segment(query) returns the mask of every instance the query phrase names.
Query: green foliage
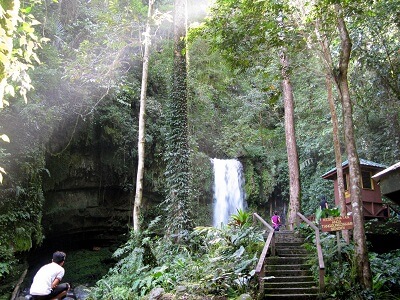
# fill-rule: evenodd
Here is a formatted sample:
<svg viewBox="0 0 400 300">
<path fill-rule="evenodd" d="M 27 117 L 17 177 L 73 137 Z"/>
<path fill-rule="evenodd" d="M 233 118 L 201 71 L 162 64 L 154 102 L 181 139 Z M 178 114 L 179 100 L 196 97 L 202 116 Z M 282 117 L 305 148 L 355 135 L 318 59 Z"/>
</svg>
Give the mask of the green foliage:
<svg viewBox="0 0 400 300">
<path fill-rule="evenodd" d="M 42 229 L 40 224 L 42 213 L 42 207 L 44 200 L 43 193 L 41 189 L 41 180 L 42 168 L 44 164 L 43 156 L 36 153 L 30 153 L 24 152 L 26 156 L 23 161 L 19 161 L 20 157 L 14 152 L 14 158 L 18 171 L 14 170 L 8 174 L 13 177 L 17 175 L 21 178 L 16 179 L 12 178 L 12 183 L 8 177 L 6 184 L 8 188 L 0 190 L 2 200 L 0 204 L 0 226 L 2 229 L 0 233 L 0 258 L 1 262 L 0 273 L 0 286 L 6 285 L 8 275 L 15 271 L 16 263 L 15 254 L 30 250 L 32 246 L 40 244 L 42 240 Z"/>
<path fill-rule="evenodd" d="M 294 49 L 302 45 L 302 41 L 298 39 L 297 28 L 291 22 L 290 16 L 291 10 L 290 6 L 284 1 L 242 1 L 238 3 L 233 1 L 215 1 L 210 10 L 210 16 L 206 21 L 206 25 L 203 29 L 203 34 L 212 36 L 212 42 L 214 49 L 222 53 L 233 67 L 244 70 L 252 66 L 256 66 L 261 69 L 266 68 L 273 61 L 277 62 L 278 58 L 277 49 L 283 46 Z"/>
<path fill-rule="evenodd" d="M 352 298 L 358 287 L 354 270 L 352 257 L 354 253 L 354 244 L 347 245 L 341 240 L 341 253 L 338 255 L 338 247 L 336 241 L 336 235 L 331 233 L 320 233 L 321 244 L 325 267 L 325 273 L 326 293 L 332 297 L 339 299 L 358 299 L 356 298 Z M 313 229 L 304 223 L 297 229 L 302 233 L 307 243 L 306 248 L 309 252 L 313 253 L 311 263 L 313 265 L 312 270 L 316 281 L 319 280 L 319 265 L 317 259 L 315 241 L 315 233 Z"/>
<path fill-rule="evenodd" d="M 33 69 L 34 63 L 40 63 L 37 53 L 36 53 L 43 43 L 49 39 L 41 38 L 35 31 L 35 26 L 41 23 L 37 21 L 31 12 L 35 4 L 40 4 L 41 0 L 23 2 L 23 6 L 20 6 L 20 1 L 1 1 L 0 4 L 0 82 L 0 108 L 10 103 L 4 98 L 7 96 L 16 97 L 15 89 L 19 90 L 19 93 L 27 103 L 27 93 L 32 87 L 31 80 L 27 70 Z M 15 86 L 10 82 L 14 82 Z"/>
<path fill-rule="evenodd" d="M 7 239 L 8 239 L 7 234 L 6 236 L 5 232 L 1 234 L 0 245 L 0 255 L 1 259 L 0 266 L 0 282 L 6 276 L 10 274 L 10 273 L 13 269 L 13 267 L 17 261 L 14 256 L 14 254 L 13 250 L 10 246 Z"/>
<path fill-rule="evenodd" d="M 365 125 L 359 128 L 360 135 L 371 148 L 366 151 L 362 150 L 363 156 L 367 158 L 372 158 L 376 161 L 398 161 L 400 157 L 398 139 L 386 138 L 386 136 L 399 136 L 398 122 L 399 118 L 399 87 L 396 79 L 400 69 L 397 46 L 399 42 L 400 30 L 397 20 L 398 16 L 394 7 L 398 3 L 394 1 L 377 1 L 372 3 L 364 3 L 365 13 L 356 15 L 356 20 L 351 28 L 354 47 L 352 54 L 354 58 L 353 71 L 355 75 L 351 77 L 351 84 L 354 90 L 355 105 L 359 108 L 355 112 L 356 118 Z M 392 140 L 398 147 L 389 152 L 386 143 Z M 382 106 L 382 98 L 384 102 Z"/>
<path fill-rule="evenodd" d="M 400 250 L 396 250 L 391 252 L 382 254 L 370 253 L 370 258 L 371 268 L 373 271 L 373 288 L 375 293 L 379 299 L 396 299 L 395 294 L 400 294 Z"/>
<path fill-rule="evenodd" d="M 102 248 L 97 251 L 90 250 L 68 251 L 66 265 L 65 263 L 64 267 L 66 271 L 63 281 L 68 282 L 72 284 L 77 283 L 84 283 L 90 286 L 93 286 L 99 278 L 103 277 L 108 272 L 109 268 L 115 264 L 116 260 L 112 258 L 112 253 L 109 248 Z"/>
<path fill-rule="evenodd" d="M 340 209 L 336 207 L 332 208 L 324 209 L 320 209 L 322 208 L 318 207 L 315 212 L 315 220 L 318 225 L 319 223 L 321 218 L 340 217 Z"/>
<path fill-rule="evenodd" d="M 14 157 L 15 163 L 22 173 L 22 179 L 14 179 L 17 175 L 12 168 L 12 164 L 7 164 L 9 152 L 0 147 L 0 183 L 3 183 L 3 174 L 7 174 L 6 190 L 0 190 L 0 196 L 2 200 L 0 204 L 0 225 L 2 229 L 0 233 L 0 286 L 6 286 L 4 277 L 15 271 L 16 263 L 15 252 L 26 251 L 32 247 L 33 242 L 40 242 L 42 237 L 40 228 L 41 208 L 43 197 L 40 187 L 40 174 L 42 166 L 37 167 L 36 162 L 42 163 L 42 156 L 29 162 L 31 152 L 26 156 L 27 162 L 18 161 L 18 156 Z M 28 70 L 33 68 L 34 64 L 40 62 L 36 52 L 47 39 L 41 38 L 35 31 L 34 27 L 39 24 L 31 12 L 34 5 L 42 2 L 36 1 L 25 2 L 20 7 L 20 1 L 0 1 L 0 109 L 9 104 L 6 99 L 16 96 L 16 90 L 27 103 L 27 93 L 32 87 Z M 3 134 L 1 137 L 2 141 L 10 142 L 8 136 Z M 19 184 L 26 185 L 26 190 L 19 189 Z M 0 119 L 4 122 L 5 118 L 0 115 Z M 2 124 L 1 131 L 6 130 Z M 33 207 L 29 206 L 31 200 Z"/>
<path fill-rule="evenodd" d="M 212 165 L 209 157 L 205 153 L 194 151 L 191 160 L 191 164 L 193 175 L 193 195 L 194 199 L 192 203 L 191 210 L 196 212 L 193 216 L 193 221 L 196 226 L 207 226 L 212 225 L 212 212 L 213 208 L 212 202 L 208 200 L 213 198 L 212 190 L 213 182 L 213 174 Z"/>
<path fill-rule="evenodd" d="M 284 132 L 280 122 L 282 117 L 281 103 L 277 102 L 280 93 L 278 80 L 271 73 L 275 70 L 272 66 L 268 68 L 268 72 L 264 72 L 257 68 L 248 69 L 245 73 L 236 73 L 228 67 L 226 62 L 218 52 L 211 52 L 209 37 L 192 37 L 190 47 L 189 90 L 191 94 L 189 106 L 190 133 L 195 141 L 194 146 L 212 157 L 239 157 L 244 164 L 246 199 L 250 206 L 264 204 L 275 189 L 283 189 L 282 193 L 286 193 L 286 184 L 280 182 L 286 175 L 285 165 L 286 155 L 285 151 L 281 151 L 285 144 L 284 137 Z"/>
<path fill-rule="evenodd" d="M 141 288 L 145 286 L 146 282 L 139 279 L 144 277 L 145 272 L 149 267 L 145 265 L 145 261 L 150 265 L 153 263 L 151 258 L 152 254 L 149 251 L 149 246 L 151 246 L 151 240 L 146 236 L 150 232 L 137 233 L 131 230 L 131 236 L 125 244 L 114 252 L 113 257 L 119 260 L 116 265 L 112 268 L 104 278 L 98 281 L 92 292 L 93 299 L 112 299 L 116 297 L 119 299 L 132 299 L 133 295 L 140 295 L 141 291 Z M 146 251 L 151 254 L 146 255 Z M 150 257 L 149 260 L 145 258 Z"/>
<path fill-rule="evenodd" d="M 252 221 L 252 217 L 251 213 L 248 212 L 241 209 L 238 209 L 236 214 L 231 215 L 230 219 L 231 219 L 230 225 L 237 226 L 239 227 L 250 226 L 250 225 Z"/>
<path fill-rule="evenodd" d="M 92 289 L 91 299 L 141 299 L 155 287 L 162 287 L 168 292 L 174 292 L 177 286 L 182 285 L 187 288 L 187 293 L 195 295 L 224 295 L 232 297 L 243 292 L 255 292 L 248 280 L 253 280 L 253 269 L 262 250 L 263 244 L 262 232 L 250 226 L 239 227 L 235 226 L 226 226 L 219 229 L 211 227 L 198 227 L 192 233 L 186 245 L 173 243 L 171 239 L 159 238 L 152 234 L 152 227 L 156 225 L 159 220 L 155 220 L 146 231 L 140 234 L 132 233 L 127 243 L 116 251 L 113 256 L 120 260 L 104 278 L 97 282 L 96 287 Z"/>
<path fill-rule="evenodd" d="M 69 179 L 71 167 L 85 176 L 93 172 L 104 172 L 103 178 L 110 179 L 109 184 L 118 177 L 118 183 L 126 190 L 133 189 L 132 180 L 135 157 L 136 130 L 134 114 L 135 101 L 140 92 L 135 66 L 126 77 L 120 76 L 124 82 L 106 96 L 103 87 L 95 86 L 91 80 L 97 75 L 94 69 L 102 71 L 110 67 L 107 60 L 106 66 L 97 66 L 93 69 L 84 65 L 79 56 L 75 62 L 77 52 L 87 54 L 87 57 L 95 57 L 92 51 L 104 50 L 103 39 L 96 39 L 102 43 L 99 48 L 94 42 L 88 52 L 78 50 L 80 45 L 90 33 L 108 34 L 111 26 L 122 27 L 126 25 L 134 30 L 140 29 L 134 26 L 140 23 L 138 18 L 126 18 L 127 22 L 121 22 L 120 15 L 129 16 L 136 15 L 140 16 L 141 12 L 135 10 L 143 6 L 142 1 L 133 1 L 135 8 L 131 12 L 124 1 L 119 1 L 124 9 L 118 16 L 112 15 L 102 4 L 97 7 L 93 0 L 94 10 L 78 1 L 47 3 L 46 11 L 35 10 L 35 16 L 44 21 L 41 29 L 53 40 L 38 55 L 44 63 L 33 71 L 32 81 L 36 88 L 31 101 L 25 106 L 17 105 L 1 110 L 0 132 L 6 132 L 13 142 L 0 151 L 1 166 L 6 168 L 7 174 L 1 189 L 2 200 L 0 204 L 1 245 L 0 250 L 1 265 L 0 280 L 11 272 L 15 253 L 28 250 L 32 245 L 39 244 L 42 238 L 41 231 L 42 205 L 44 201 L 42 188 L 52 189 Z M 159 160 L 162 141 L 161 127 L 152 121 L 159 119 L 161 111 L 157 99 L 150 99 L 148 114 L 149 129 L 146 139 L 155 145 L 146 157 L 146 162 L 149 167 L 154 164 L 153 171 L 146 173 L 146 184 L 155 190 L 161 191 L 163 185 Z M 107 35 L 112 54 L 102 57 L 105 61 L 116 53 L 112 52 L 117 48 L 116 34 Z M 79 151 L 91 154 L 100 160 L 99 164 L 82 157 Z M 123 60 L 133 64 L 138 61 L 135 55 L 124 55 Z M 77 72 L 77 65 L 94 73 Z M 124 32 L 120 39 L 129 41 L 125 34 L 131 37 L 131 33 Z M 79 75 L 84 79 L 78 82 L 71 81 Z M 71 75 L 67 66 L 74 68 Z M 112 23 L 114 17 L 118 19 L 117 24 Z M 46 179 L 45 186 L 42 182 L 42 175 Z M 45 161 L 44 151 L 50 159 Z M 112 5 L 116 5 L 118 1 L 113 1 Z"/>
<path fill-rule="evenodd" d="M 123 63 L 131 64 L 133 60 L 140 59 L 139 55 L 141 40 L 140 24 L 144 24 L 146 13 L 146 8 L 141 1 L 136 0 L 132 1 L 116 0 L 105 3 L 100 1 L 94 1 L 87 5 L 81 5 L 76 9 L 80 11 L 73 23 L 69 23 L 67 29 L 70 34 L 69 38 L 73 39 L 75 34 L 79 31 L 82 37 L 78 42 L 79 51 L 76 56 L 67 52 L 66 54 L 69 61 L 67 72 L 68 79 L 73 82 L 78 81 L 86 86 L 84 90 L 86 93 L 90 92 L 90 88 L 102 87 L 106 89 L 111 87 L 116 89 L 125 78 Z M 130 56 L 128 50 L 132 51 Z M 64 50 L 68 51 L 68 47 Z"/>
<path fill-rule="evenodd" d="M 399 220 L 397 214 L 395 212 L 394 216 L 390 216 L 386 221 L 382 222 L 382 220 L 375 219 L 367 220 L 365 223 L 365 228 L 366 232 L 370 233 L 379 234 L 384 234 L 391 235 L 395 236 L 400 234 L 400 229 L 398 226 Z"/>
<path fill-rule="evenodd" d="M 193 200 L 193 175 L 190 163 L 191 161 L 192 151 L 189 146 L 188 108 L 186 56 L 183 53 L 185 52 L 186 42 L 183 38 L 186 34 L 184 11 L 184 7 L 174 6 L 175 14 L 179 16 L 175 19 L 174 26 L 174 54 L 172 78 L 171 79 L 172 83 L 166 109 L 166 148 L 164 154 L 164 159 L 166 163 L 165 175 L 166 185 L 166 192 L 164 204 L 167 212 L 174 212 L 174 217 L 166 219 L 166 235 L 179 235 L 183 232 L 190 230 L 193 226 L 192 212 L 190 210 L 190 206 Z"/>
<path fill-rule="evenodd" d="M 343 239 L 340 240 L 342 252 L 338 253 L 337 239 L 335 233 L 321 233 L 321 243 L 325 266 L 326 295 L 338 299 L 397 299 L 400 294 L 400 280 L 399 273 L 400 263 L 399 265 L 400 253 L 398 250 L 387 253 L 381 254 L 370 252 L 369 255 L 373 280 L 373 291 L 366 291 L 360 286 L 355 272 L 354 259 L 354 243 L 346 244 Z M 306 248 L 312 253 L 316 253 L 314 231 L 307 225 L 302 224 L 298 229 L 307 240 Z M 318 264 L 316 255 L 313 256 L 312 262 L 315 279 L 318 280 L 319 276 Z"/>
</svg>

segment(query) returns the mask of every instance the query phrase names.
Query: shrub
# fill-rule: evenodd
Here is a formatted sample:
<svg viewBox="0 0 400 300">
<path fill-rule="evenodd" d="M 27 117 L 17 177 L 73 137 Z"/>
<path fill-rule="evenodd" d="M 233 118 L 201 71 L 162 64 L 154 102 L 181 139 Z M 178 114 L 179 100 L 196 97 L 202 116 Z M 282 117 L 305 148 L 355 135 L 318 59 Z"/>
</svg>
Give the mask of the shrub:
<svg viewBox="0 0 400 300">
<path fill-rule="evenodd" d="M 250 226 L 238 226 L 228 225 L 220 228 L 208 227 L 198 227 L 184 239 L 185 243 L 177 243 L 169 239 L 153 235 L 151 228 L 160 220 L 156 219 L 145 232 L 139 233 L 132 232 L 128 241 L 114 253 L 114 257 L 119 259 L 118 263 L 113 267 L 105 277 L 98 281 L 91 294 L 90 299 L 139 299 L 147 294 L 155 287 L 161 287 L 168 292 L 174 292 L 178 286 L 184 286 L 188 292 L 194 295 L 215 295 L 236 296 L 240 293 L 246 292 L 250 293 L 254 292 L 255 284 L 248 284 L 253 280 L 254 270 L 258 257 L 262 250 L 263 242 L 262 231 Z"/>
<path fill-rule="evenodd" d="M 369 253 L 371 267 L 371 271 L 373 278 L 373 289 L 368 291 L 363 289 L 357 281 L 354 264 L 354 245 L 351 243 L 347 245 L 342 239 L 341 244 L 341 252 L 339 256 L 338 252 L 338 248 L 336 236 L 331 233 L 321 233 L 321 244 L 324 257 L 325 267 L 326 294 L 335 299 L 378 299 L 382 300 L 387 299 L 397 299 L 400 294 L 400 250 L 398 250 L 383 254 Z M 302 224 L 298 229 L 305 237 L 307 242 L 306 247 L 310 252 L 316 253 L 315 242 L 315 236 L 313 231 L 309 227 Z M 313 271 L 316 281 L 319 275 L 317 267 L 313 267 Z M 313 258 L 312 265 L 317 266 L 316 258 Z"/>
</svg>

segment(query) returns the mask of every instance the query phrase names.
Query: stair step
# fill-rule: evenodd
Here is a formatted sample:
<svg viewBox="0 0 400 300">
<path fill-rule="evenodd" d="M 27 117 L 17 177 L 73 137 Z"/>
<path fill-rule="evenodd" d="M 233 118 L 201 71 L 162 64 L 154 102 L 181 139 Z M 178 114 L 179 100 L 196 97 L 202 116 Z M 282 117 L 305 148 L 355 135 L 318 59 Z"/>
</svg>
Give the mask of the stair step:
<svg viewBox="0 0 400 300">
<path fill-rule="evenodd" d="M 284 247 L 276 246 L 275 248 L 276 250 L 280 250 L 296 252 L 303 253 L 307 253 L 307 250 L 303 248 L 297 247 L 286 247 L 288 246 Z"/>
<path fill-rule="evenodd" d="M 312 266 L 311 264 L 266 264 L 265 266 L 265 270 L 269 272 L 269 271 L 276 270 L 310 270 Z"/>
<path fill-rule="evenodd" d="M 300 246 L 284 246 L 276 245 L 275 248 L 278 249 L 285 250 L 285 249 L 289 251 L 293 251 L 295 250 L 302 253 L 307 253 L 307 250 L 305 249 Z"/>
<path fill-rule="evenodd" d="M 318 295 L 312 294 L 264 294 L 264 299 L 273 300 L 291 300 L 289 299 L 298 300 L 310 300 L 317 299 Z"/>
<path fill-rule="evenodd" d="M 314 277 L 310 275 L 311 276 L 281 276 L 277 277 L 273 276 L 268 276 L 264 277 L 264 280 L 265 284 L 273 283 L 278 282 L 310 282 L 310 281 L 314 282 Z"/>
<path fill-rule="evenodd" d="M 281 239 L 286 239 L 299 238 L 304 239 L 304 237 L 300 234 L 295 233 L 292 231 L 275 231 L 275 237 Z"/>
<path fill-rule="evenodd" d="M 291 243 L 281 242 L 277 243 L 277 242 L 275 243 L 276 247 L 284 248 L 287 247 L 289 248 L 293 248 L 306 249 L 302 246 L 305 244 L 301 243 Z"/>
<path fill-rule="evenodd" d="M 278 252 L 279 250 L 283 251 L 294 252 L 303 253 L 307 253 L 307 250 L 302 248 L 296 247 L 275 247 L 275 248 Z"/>
<path fill-rule="evenodd" d="M 299 236 L 300 234 L 291 230 L 278 230 L 280 231 L 276 231 L 274 232 L 278 235 L 286 235 Z"/>
<path fill-rule="evenodd" d="M 268 272 L 266 272 L 266 276 L 268 277 L 273 276 L 278 277 L 297 276 L 311 276 L 312 274 L 313 273 L 309 270 L 268 270 Z"/>
<path fill-rule="evenodd" d="M 293 247 L 304 249 L 303 247 L 304 241 L 294 242 L 281 241 L 279 242 L 275 241 L 276 248 L 277 247 Z"/>
<path fill-rule="evenodd" d="M 301 288 L 303 287 L 295 288 L 291 288 L 287 287 L 281 288 L 268 288 L 268 286 L 266 286 L 265 289 L 265 293 L 268 294 L 297 294 L 295 295 L 302 294 L 311 294 L 318 295 L 319 289 L 316 287 L 309 287 Z"/>
<path fill-rule="evenodd" d="M 308 259 L 308 257 L 286 257 L 273 256 L 266 258 L 265 263 L 267 265 L 273 264 L 282 265 L 286 264 L 290 265 L 299 264 L 303 264 L 307 263 Z"/>
<path fill-rule="evenodd" d="M 264 284 L 264 299 L 272 300 L 277 299 L 286 300 L 297 300 L 318 299 L 319 287 L 311 271 L 312 265 L 308 263 L 310 257 L 307 251 L 304 247 L 304 238 L 299 234 L 289 231 L 282 230 L 275 232 L 275 245 L 276 255 L 267 257 L 265 261 L 265 277 L 263 278 Z"/>
<path fill-rule="evenodd" d="M 281 237 L 275 236 L 275 242 L 278 243 L 304 243 L 304 238 L 300 237 Z"/>
<path fill-rule="evenodd" d="M 296 255 L 301 256 L 308 256 L 308 253 L 305 251 L 298 250 L 292 249 L 276 249 L 276 254 L 279 256 L 283 256 L 290 255 L 292 256 L 296 254 Z"/>
<path fill-rule="evenodd" d="M 296 288 L 319 288 L 316 286 L 316 282 L 314 280 L 308 281 L 299 281 L 295 282 L 289 281 L 283 281 L 283 280 L 279 282 L 265 282 L 265 287 L 269 289 L 282 288 L 289 288 L 287 287 Z"/>
<path fill-rule="evenodd" d="M 296 258 L 303 259 L 307 260 L 309 257 L 309 255 L 307 254 L 288 253 L 280 253 L 280 255 L 279 256 L 283 258 Z"/>
</svg>

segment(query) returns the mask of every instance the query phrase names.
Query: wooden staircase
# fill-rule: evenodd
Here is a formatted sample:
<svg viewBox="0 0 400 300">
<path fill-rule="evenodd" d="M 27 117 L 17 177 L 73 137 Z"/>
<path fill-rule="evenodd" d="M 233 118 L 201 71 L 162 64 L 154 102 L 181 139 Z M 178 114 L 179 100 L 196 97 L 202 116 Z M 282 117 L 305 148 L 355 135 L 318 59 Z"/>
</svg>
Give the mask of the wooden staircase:
<svg viewBox="0 0 400 300">
<path fill-rule="evenodd" d="M 276 256 L 271 256 L 266 258 L 265 263 L 264 292 L 264 299 L 294 299 L 298 300 L 309 299 L 317 299 L 319 292 L 318 284 L 315 280 L 310 269 L 311 265 L 307 263 L 308 256 L 306 251 L 303 247 L 304 239 L 292 231 L 275 231 L 275 242 Z"/>
</svg>

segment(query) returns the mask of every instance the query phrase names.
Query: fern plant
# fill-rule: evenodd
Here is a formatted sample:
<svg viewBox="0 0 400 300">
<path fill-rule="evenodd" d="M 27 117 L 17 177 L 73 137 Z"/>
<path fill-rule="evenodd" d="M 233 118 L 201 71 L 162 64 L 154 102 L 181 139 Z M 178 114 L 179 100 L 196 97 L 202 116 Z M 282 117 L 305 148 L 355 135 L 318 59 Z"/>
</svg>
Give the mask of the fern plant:
<svg viewBox="0 0 400 300">
<path fill-rule="evenodd" d="M 325 267 L 326 272 L 325 276 L 326 288 L 326 294 L 335 299 L 386 299 L 384 300 L 398 299 L 400 292 L 400 249 L 389 253 L 380 254 L 369 252 L 371 266 L 371 270 L 373 275 L 373 289 L 369 291 L 365 291 L 358 283 L 354 265 L 354 247 L 353 243 L 347 244 L 341 239 L 341 252 L 338 253 L 337 239 L 333 233 L 321 233 L 321 244 L 324 257 Z M 297 228 L 305 237 L 307 250 L 312 253 L 316 254 L 314 231 L 310 230 L 309 226 L 303 224 Z M 310 264 L 314 266 L 312 270 L 317 281 L 319 274 L 318 265 L 316 255 L 311 255 Z"/>
<path fill-rule="evenodd" d="M 231 220 L 230 224 L 234 226 L 242 227 L 250 224 L 251 222 L 251 214 L 241 209 L 237 209 L 237 213 L 230 216 Z"/>
<path fill-rule="evenodd" d="M 187 292 L 194 295 L 223 295 L 232 297 L 244 292 L 253 293 L 257 284 L 250 284 L 254 279 L 254 269 L 263 246 L 263 240 L 262 231 L 250 226 L 242 226 L 226 225 L 221 228 L 207 227 L 197 227 L 190 235 L 185 243 L 175 243 L 172 239 L 156 236 L 152 230 L 148 229 L 140 234 L 132 233 L 128 241 L 114 253 L 114 257 L 119 259 L 118 263 L 111 269 L 107 275 L 97 282 L 91 293 L 90 299 L 142 299 L 154 288 L 161 287 L 167 292 L 174 293 L 178 286 L 184 286 Z"/>
</svg>

